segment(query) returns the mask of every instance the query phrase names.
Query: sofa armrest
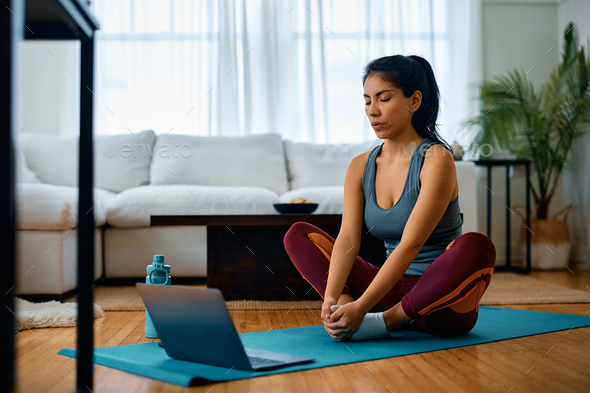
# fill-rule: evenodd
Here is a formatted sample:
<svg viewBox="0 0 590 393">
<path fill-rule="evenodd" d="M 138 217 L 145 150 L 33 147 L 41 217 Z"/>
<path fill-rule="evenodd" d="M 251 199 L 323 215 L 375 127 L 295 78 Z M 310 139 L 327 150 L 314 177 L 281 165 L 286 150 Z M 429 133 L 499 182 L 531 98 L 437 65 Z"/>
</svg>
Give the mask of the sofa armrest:
<svg viewBox="0 0 590 393">
<path fill-rule="evenodd" d="M 476 190 L 477 184 L 477 179 L 475 173 L 475 163 L 472 161 L 455 161 L 457 177 L 459 188 L 459 204 L 461 213 L 463 213 L 463 222 L 462 233 L 473 232 L 478 232 L 478 223 L 477 194 Z"/>
</svg>

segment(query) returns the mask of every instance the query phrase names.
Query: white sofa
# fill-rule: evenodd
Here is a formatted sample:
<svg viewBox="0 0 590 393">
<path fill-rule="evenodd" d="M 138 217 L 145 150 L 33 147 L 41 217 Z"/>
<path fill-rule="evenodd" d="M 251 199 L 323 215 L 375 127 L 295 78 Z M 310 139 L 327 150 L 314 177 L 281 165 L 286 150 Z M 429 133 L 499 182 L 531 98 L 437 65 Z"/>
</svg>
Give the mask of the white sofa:
<svg viewBox="0 0 590 393">
<path fill-rule="evenodd" d="M 271 205 L 300 196 L 320 204 L 314 214 L 336 214 L 342 212 L 343 182 L 348 164 L 353 157 L 382 143 L 380 139 L 360 144 L 315 145 L 282 140 L 279 134 L 262 134 L 239 137 L 203 137 L 183 135 L 155 135 L 152 130 L 139 133 L 95 137 L 95 205 L 90 214 L 94 214 L 96 225 L 96 279 L 103 274 L 107 278 L 142 277 L 154 254 L 164 254 L 174 277 L 206 277 L 206 226 L 150 227 L 150 215 L 181 214 L 205 215 L 216 214 L 278 214 Z M 76 287 L 77 158 L 78 138 L 28 133 L 19 134 L 17 177 L 17 294 L 61 294 Z M 456 161 L 461 212 L 464 216 L 463 233 L 477 230 L 475 165 L 471 162 Z"/>
</svg>

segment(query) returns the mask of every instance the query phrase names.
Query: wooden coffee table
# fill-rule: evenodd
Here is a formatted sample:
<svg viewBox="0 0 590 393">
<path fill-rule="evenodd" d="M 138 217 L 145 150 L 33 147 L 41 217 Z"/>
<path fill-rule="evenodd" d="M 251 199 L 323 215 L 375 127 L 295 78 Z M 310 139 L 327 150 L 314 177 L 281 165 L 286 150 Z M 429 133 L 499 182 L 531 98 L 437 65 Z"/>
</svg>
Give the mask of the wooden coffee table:
<svg viewBox="0 0 590 393">
<path fill-rule="evenodd" d="M 283 240 L 286 233 L 294 222 L 303 221 L 314 224 L 335 238 L 338 234 L 342 218 L 340 214 L 329 215 L 313 214 L 277 214 L 273 215 L 204 215 L 151 216 L 151 226 L 176 226 L 203 225 L 207 226 L 207 286 L 221 289 L 226 300 L 321 300 L 320 296 L 301 275 L 294 266 L 285 250 Z M 385 249 L 382 241 L 372 236 L 364 227 L 359 255 L 377 266 L 381 266 L 385 260 Z"/>
</svg>

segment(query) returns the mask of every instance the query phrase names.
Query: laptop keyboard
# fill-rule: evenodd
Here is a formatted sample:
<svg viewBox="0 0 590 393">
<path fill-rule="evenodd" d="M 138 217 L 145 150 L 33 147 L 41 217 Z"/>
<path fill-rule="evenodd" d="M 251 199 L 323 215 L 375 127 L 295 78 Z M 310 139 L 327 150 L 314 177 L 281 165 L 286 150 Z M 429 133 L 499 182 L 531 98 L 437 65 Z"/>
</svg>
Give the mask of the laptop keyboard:
<svg viewBox="0 0 590 393">
<path fill-rule="evenodd" d="M 248 357 L 253 368 L 266 367 L 276 365 L 283 364 L 286 362 L 282 361 L 276 360 L 257 357 L 252 356 L 248 356 Z"/>
</svg>

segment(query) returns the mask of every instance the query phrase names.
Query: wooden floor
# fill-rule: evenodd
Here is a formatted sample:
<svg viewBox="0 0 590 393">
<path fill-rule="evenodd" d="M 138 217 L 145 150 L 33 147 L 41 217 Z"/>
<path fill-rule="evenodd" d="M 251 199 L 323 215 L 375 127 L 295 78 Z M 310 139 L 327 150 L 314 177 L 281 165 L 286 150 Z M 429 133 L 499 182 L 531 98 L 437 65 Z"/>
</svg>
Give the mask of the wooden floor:
<svg viewBox="0 0 590 393">
<path fill-rule="evenodd" d="M 230 392 L 453 392 L 499 392 L 503 393 L 540 392 L 585 392 L 590 390 L 590 327 L 588 327 L 453 349 L 304 371 L 224 383 L 211 384 L 187 389 L 102 366 L 96 365 L 93 392 Z M 27 329 L 16 334 L 17 392 L 72 392 L 75 386 L 76 360 L 56 354 L 61 348 L 74 348 L 76 343 L 76 328 Z M 105 317 L 95 321 L 95 346 L 100 347 L 149 342 L 143 335 L 144 312 L 108 312 Z M 231 311 L 238 332 L 247 332 L 321 324 L 318 311 L 271 311 Z M 534 277 L 564 286 L 590 291 L 590 272 L 579 270 L 560 272 L 531 272 Z M 550 305 L 506 306 L 512 308 L 584 315 L 590 315 L 590 304 L 569 304 L 565 305 Z"/>
</svg>

